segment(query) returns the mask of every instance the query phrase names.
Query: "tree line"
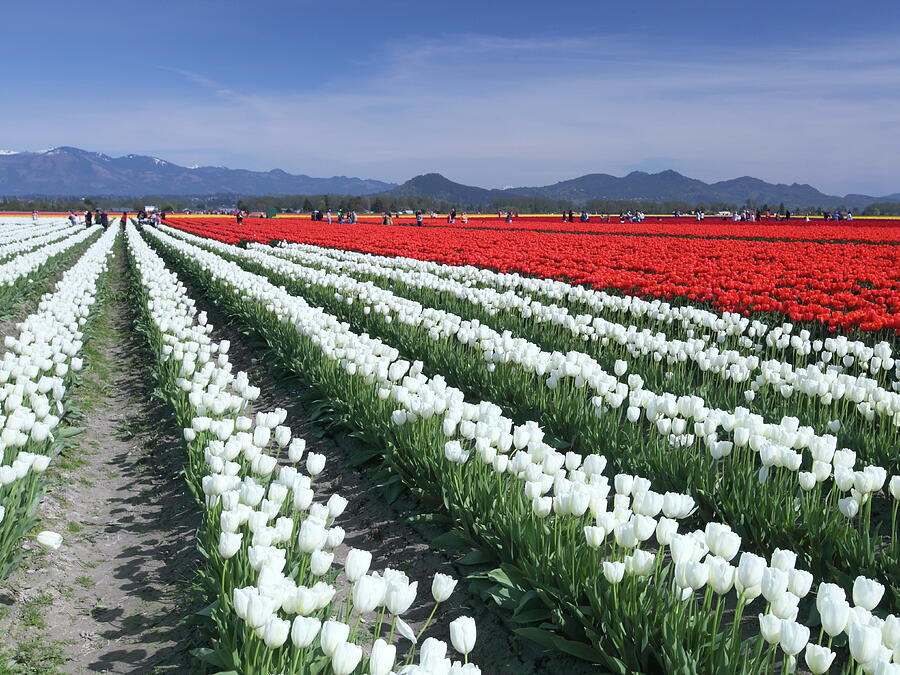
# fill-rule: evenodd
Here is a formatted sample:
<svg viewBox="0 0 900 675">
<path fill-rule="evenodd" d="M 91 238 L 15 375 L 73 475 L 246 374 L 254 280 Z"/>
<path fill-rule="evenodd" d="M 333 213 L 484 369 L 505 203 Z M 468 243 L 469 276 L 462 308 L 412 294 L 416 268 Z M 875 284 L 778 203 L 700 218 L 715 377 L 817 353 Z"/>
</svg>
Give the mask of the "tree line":
<svg viewBox="0 0 900 675">
<path fill-rule="evenodd" d="M 613 214 L 637 211 L 648 213 L 668 213 L 701 210 L 707 213 L 748 209 L 784 213 L 785 204 L 773 205 L 752 203 L 748 200 L 745 204 L 713 203 L 692 204 L 681 201 L 664 201 L 592 199 L 580 205 L 570 200 L 559 200 L 541 197 L 506 197 L 486 203 L 468 203 L 413 196 L 397 196 L 386 194 L 355 196 L 322 194 L 318 195 L 287 195 L 239 196 L 232 194 L 177 197 L 169 196 L 115 197 L 0 197 L 0 211 L 79 211 L 101 209 L 111 212 L 126 210 L 136 211 L 146 205 L 153 205 L 166 212 L 230 210 L 237 208 L 252 212 L 273 209 L 277 212 L 348 211 L 380 213 L 413 210 L 447 212 L 451 209 L 488 213 L 507 211 L 526 213 L 558 213 L 571 210 Z M 840 207 L 821 207 L 793 210 L 797 213 L 819 214 L 836 210 L 866 216 L 900 216 L 900 202 L 879 202 L 862 209 Z"/>
</svg>

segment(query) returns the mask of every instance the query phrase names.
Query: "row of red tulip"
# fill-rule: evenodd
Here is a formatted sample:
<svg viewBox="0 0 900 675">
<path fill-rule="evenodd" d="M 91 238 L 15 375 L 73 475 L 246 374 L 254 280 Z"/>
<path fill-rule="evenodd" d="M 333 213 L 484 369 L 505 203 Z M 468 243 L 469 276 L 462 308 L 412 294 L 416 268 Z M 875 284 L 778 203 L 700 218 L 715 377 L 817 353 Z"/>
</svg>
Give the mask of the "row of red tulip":
<svg viewBox="0 0 900 675">
<path fill-rule="evenodd" d="M 807 222 L 802 218 L 794 218 L 789 221 L 764 220 L 756 222 L 734 222 L 728 217 L 710 216 L 700 223 L 691 217 L 649 216 L 642 222 L 630 222 L 615 214 L 602 218 L 595 215 L 589 222 L 561 222 L 561 216 L 530 216 L 516 217 L 510 222 L 496 216 L 467 216 L 465 223 L 460 215 L 451 225 L 446 216 L 423 217 L 423 225 L 429 227 L 511 230 L 523 230 L 607 234 L 611 233 L 682 236 L 832 241 L 900 242 L 900 218 L 869 218 L 852 222 L 825 221 L 816 217 Z M 285 227 L 310 224 L 310 216 L 300 215 L 281 218 Z M 384 216 L 378 214 L 358 215 L 358 223 L 381 224 Z M 392 217 L 393 225 L 415 225 L 417 219 L 409 214 Z M 337 214 L 333 214 L 332 224 L 339 224 Z"/>
<path fill-rule="evenodd" d="M 832 330 L 858 328 L 863 330 L 900 329 L 900 249 L 896 245 L 849 242 L 772 241 L 666 236 L 595 235 L 533 231 L 448 228 L 420 228 L 363 224 L 341 226 L 289 219 L 247 219 L 240 227 L 232 218 L 168 218 L 168 224 L 233 244 L 242 239 L 265 242 L 281 239 L 387 255 L 400 255 L 452 264 L 467 264 L 558 279 L 647 296 L 686 299 L 710 304 L 721 310 L 741 312 L 779 312 L 796 320 L 822 322 Z"/>
</svg>

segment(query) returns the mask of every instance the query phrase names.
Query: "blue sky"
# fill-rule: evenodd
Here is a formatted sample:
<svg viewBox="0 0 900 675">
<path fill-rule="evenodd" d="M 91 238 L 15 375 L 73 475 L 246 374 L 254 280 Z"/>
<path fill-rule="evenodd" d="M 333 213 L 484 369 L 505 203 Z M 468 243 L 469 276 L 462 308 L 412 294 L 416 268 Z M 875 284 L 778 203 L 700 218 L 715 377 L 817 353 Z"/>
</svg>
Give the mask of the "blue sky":
<svg viewBox="0 0 900 675">
<path fill-rule="evenodd" d="M 211 164 L 254 169 L 278 168 L 317 176 L 352 175 L 400 182 L 422 171 L 438 171 L 457 181 L 491 187 L 546 184 L 590 172 L 675 169 L 708 181 L 749 174 L 777 182 L 807 182 L 831 193 L 900 193 L 900 4 L 894 0 L 871 2 L 730 1 L 554 2 L 480 0 L 369 2 L 244 1 L 62 2 L 12 2 L 4 8 L 1 70 L 0 149 L 31 150 L 66 144 L 113 154 L 152 154 L 184 165 Z"/>
</svg>

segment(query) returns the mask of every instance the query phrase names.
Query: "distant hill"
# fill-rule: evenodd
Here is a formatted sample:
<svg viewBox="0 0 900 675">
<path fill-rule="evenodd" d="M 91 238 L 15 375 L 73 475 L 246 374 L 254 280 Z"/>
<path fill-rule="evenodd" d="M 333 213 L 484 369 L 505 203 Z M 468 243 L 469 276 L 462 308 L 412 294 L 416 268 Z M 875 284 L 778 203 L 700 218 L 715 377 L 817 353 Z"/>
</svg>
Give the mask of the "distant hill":
<svg viewBox="0 0 900 675">
<path fill-rule="evenodd" d="M 122 157 L 112 157 L 71 147 L 59 147 L 41 152 L 0 152 L 0 195 L 99 195 L 122 196 L 161 195 L 198 195 L 228 193 L 244 195 L 325 194 L 368 195 L 392 188 L 395 184 L 380 181 L 346 177 L 316 178 L 305 175 L 293 175 L 279 169 L 263 172 L 209 166 L 188 168 L 154 157 L 130 154 Z"/>
<path fill-rule="evenodd" d="M 710 184 L 684 176 L 673 169 L 654 174 L 636 171 L 622 177 L 599 173 L 591 174 L 541 187 L 521 187 L 491 190 L 456 183 L 437 173 L 420 175 L 386 192 L 388 196 L 419 196 L 463 204 L 486 205 L 495 200 L 516 196 L 568 200 L 580 205 L 591 199 L 650 201 L 656 202 L 679 201 L 691 204 L 712 203 L 744 204 L 747 199 L 774 206 L 784 203 L 788 208 L 831 207 L 863 208 L 875 202 L 900 201 L 900 193 L 879 197 L 852 194 L 841 197 L 824 194 L 811 186 L 803 184 L 771 184 L 756 178 L 744 177 Z"/>
<path fill-rule="evenodd" d="M 386 195 L 394 197 L 427 197 L 452 203 L 475 204 L 488 204 L 491 200 L 508 196 L 510 191 L 498 190 L 491 190 L 478 187 L 468 186 L 454 182 L 437 173 L 430 173 L 415 177 L 385 193 Z"/>
<path fill-rule="evenodd" d="M 621 177 L 600 173 L 594 173 L 544 186 L 489 189 L 457 183 L 436 172 L 419 175 L 400 185 L 380 181 L 340 176 L 324 178 L 290 174 L 279 169 L 263 172 L 212 166 L 185 167 L 154 157 L 130 154 L 122 157 L 112 157 L 71 147 L 60 147 L 40 152 L 16 152 L 0 150 L 0 196 L 102 196 L 308 195 L 325 194 L 348 195 L 381 195 L 389 197 L 424 197 L 460 205 L 487 206 L 493 201 L 518 196 L 570 201 L 579 206 L 590 200 L 626 200 L 656 202 L 677 201 L 694 205 L 699 203 L 743 205 L 748 199 L 775 207 L 782 203 L 789 208 L 830 207 L 864 208 L 872 203 L 900 201 L 900 193 L 879 197 L 854 194 L 839 196 L 826 195 L 808 184 L 773 184 L 748 176 L 712 183 L 687 177 L 673 170 L 651 173 L 635 171 Z"/>
</svg>

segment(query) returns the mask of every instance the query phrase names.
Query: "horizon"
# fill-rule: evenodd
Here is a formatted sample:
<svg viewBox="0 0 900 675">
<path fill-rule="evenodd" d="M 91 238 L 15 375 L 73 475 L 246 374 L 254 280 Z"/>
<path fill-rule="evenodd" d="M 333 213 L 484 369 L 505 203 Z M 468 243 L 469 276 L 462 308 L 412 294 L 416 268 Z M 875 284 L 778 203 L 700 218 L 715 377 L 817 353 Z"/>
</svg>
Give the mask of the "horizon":
<svg viewBox="0 0 900 675">
<path fill-rule="evenodd" d="M 130 153 L 116 157 L 102 152 L 63 145 L 40 150 L 18 150 L 0 149 L 0 156 L 24 154 L 45 154 L 58 150 L 66 149 L 118 159 L 138 157 L 147 157 L 163 163 L 172 164 L 191 170 L 209 168 L 236 170 L 244 170 L 243 167 L 229 167 L 210 165 L 199 165 L 186 167 L 161 157 L 139 153 Z M 625 178 L 633 174 L 639 174 L 655 176 L 667 173 L 674 173 L 690 179 L 696 178 L 670 168 L 657 171 L 644 171 L 637 169 L 618 175 L 602 171 L 590 171 L 579 176 L 561 177 L 544 186 L 506 185 L 500 188 L 483 188 L 500 190 L 545 187 L 590 175 L 610 175 L 616 178 Z M 345 178 L 386 182 L 390 185 L 400 186 L 415 179 L 433 175 L 466 187 L 482 188 L 479 186 L 466 184 L 449 177 L 439 171 L 429 171 L 415 175 L 393 184 L 376 177 L 368 176 L 335 175 L 331 176 L 318 176 L 314 178 Z M 746 179 L 761 180 L 774 185 L 801 186 L 811 187 L 818 190 L 827 196 L 836 197 L 844 197 L 861 194 L 859 193 L 848 193 L 831 195 L 812 184 L 799 181 L 788 183 L 773 183 L 757 176 L 743 175 L 703 181 L 710 185 L 736 180 Z M 889 197 L 900 193 L 900 189 L 895 193 L 875 194 L 863 195 L 870 197 Z M 280 167 L 258 170 L 267 173 L 285 171 Z"/>
<path fill-rule="evenodd" d="M 584 174 L 674 171 L 710 183 L 748 175 L 777 184 L 808 184 L 828 195 L 888 195 L 900 191 L 900 94 L 895 85 L 900 73 L 900 7 L 885 0 L 868 3 L 865 13 L 832 0 L 815 4 L 815 12 L 766 0 L 747 8 L 652 2 L 634 7 L 563 1 L 552 14 L 534 0 L 516 3 L 424 5 L 404 0 L 377 7 L 354 1 L 337 7 L 269 0 L 248 9 L 238 1 L 130 6 L 99 0 L 86 9 L 53 0 L 38 7 L 15 5 L 7 10 L 8 25 L 25 27 L 6 36 L 9 52 L 28 56 L 4 60 L 0 69 L 13 94 L 0 111 L 0 147 L 15 150 L 72 146 L 113 156 L 148 155 L 183 166 L 215 166 L 318 176 L 349 176 L 401 184 L 410 177 L 435 172 L 462 184 L 489 188 L 546 185 Z M 102 36 L 104 50 L 90 44 Z"/>
</svg>

